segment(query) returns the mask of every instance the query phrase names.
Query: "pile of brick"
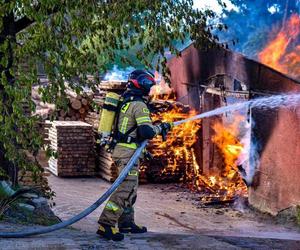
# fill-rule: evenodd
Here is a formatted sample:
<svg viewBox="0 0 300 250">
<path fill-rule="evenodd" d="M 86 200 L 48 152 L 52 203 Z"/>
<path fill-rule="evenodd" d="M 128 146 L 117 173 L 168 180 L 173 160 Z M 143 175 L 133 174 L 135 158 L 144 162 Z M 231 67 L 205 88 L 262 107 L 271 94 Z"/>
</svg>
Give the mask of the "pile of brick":
<svg viewBox="0 0 300 250">
<path fill-rule="evenodd" d="M 58 155 L 57 158 L 51 157 L 48 162 L 48 170 L 57 176 L 95 176 L 95 163 L 94 140 L 93 131 L 92 126 L 86 123 L 79 121 L 46 121 L 46 124 L 51 125 L 48 131 L 49 140 L 51 149 L 57 152 Z"/>
</svg>

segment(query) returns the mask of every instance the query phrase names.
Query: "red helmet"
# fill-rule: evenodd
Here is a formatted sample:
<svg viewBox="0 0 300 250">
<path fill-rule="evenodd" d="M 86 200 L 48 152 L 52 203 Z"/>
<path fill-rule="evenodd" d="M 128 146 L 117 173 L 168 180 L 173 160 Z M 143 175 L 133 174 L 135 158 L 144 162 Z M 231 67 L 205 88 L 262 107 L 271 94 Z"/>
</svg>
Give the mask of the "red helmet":
<svg viewBox="0 0 300 250">
<path fill-rule="evenodd" d="M 128 88 L 138 91 L 140 90 L 143 95 L 149 95 L 151 87 L 155 85 L 154 75 L 150 72 L 145 70 L 134 70 L 136 71 L 131 72 L 129 76 L 128 83 L 129 83 Z"/>
</svg>

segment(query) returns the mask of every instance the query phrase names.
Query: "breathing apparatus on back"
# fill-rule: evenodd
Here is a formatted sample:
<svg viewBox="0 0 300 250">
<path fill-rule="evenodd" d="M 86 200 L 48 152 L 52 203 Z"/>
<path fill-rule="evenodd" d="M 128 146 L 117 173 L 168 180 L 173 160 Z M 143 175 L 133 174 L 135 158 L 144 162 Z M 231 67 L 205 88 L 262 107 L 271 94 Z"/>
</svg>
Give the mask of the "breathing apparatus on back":
<svg viewBox="0 0 300 250">
<path fill-rule="evenodd" d="M 151 88 L 155 83 L 152 73 L 144 70 L 134 70 L 129 76 L 127 87 L 127 89 L 122 96 L 112 92 L 108 92 L 105 99 L 100 118 L 99 123 L 98 132 L 101 137 L 100 141 L 100 145 L 106 146 L 107 150 L 111 151 L 118 142 L 117 134 L 118 134 L 117 128 L 118 126 L 118 114 L 121 108 L 126 102 L 130 102 L 138 99 L 143 101 L 143 96 L 148 96 Z"/>
<path fill-rule="evenodd" d="M 98 133 L 101 135 L 100 144 L 102 146 L 110 144 L 110 143 L 112 139 L 112 133 L 115 122 L 116 115 L 121 101 L 121 96 L 113 92 L 108 92 L 105 99 L 100 118 L 99 122 Z"/>
</svg>

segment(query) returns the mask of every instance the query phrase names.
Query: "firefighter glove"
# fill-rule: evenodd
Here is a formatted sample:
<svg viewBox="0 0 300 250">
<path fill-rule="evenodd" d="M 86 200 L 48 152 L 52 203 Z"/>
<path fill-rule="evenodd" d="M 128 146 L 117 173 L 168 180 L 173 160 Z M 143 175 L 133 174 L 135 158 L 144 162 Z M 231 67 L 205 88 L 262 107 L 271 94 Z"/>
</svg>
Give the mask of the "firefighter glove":
<svg viewBox="0 0 300 250">
<path fill-rule="evenodd" d="M 147 151 L 145 152 L 144 153 L 144 159 L 148 161 L 150 161 L 154 159 L 153 155 L 151 153 Z"/>
<path fill-rule="evenodd" d="M 166 137 L 168 132 L 170 131 L 172 127 L 172 123 L 164 122 L 159 125 L 159 126 L 161 130 L 161 133 L 160 134 L 162 135 L 163 141 L 166 141 Z"/>
</svg>

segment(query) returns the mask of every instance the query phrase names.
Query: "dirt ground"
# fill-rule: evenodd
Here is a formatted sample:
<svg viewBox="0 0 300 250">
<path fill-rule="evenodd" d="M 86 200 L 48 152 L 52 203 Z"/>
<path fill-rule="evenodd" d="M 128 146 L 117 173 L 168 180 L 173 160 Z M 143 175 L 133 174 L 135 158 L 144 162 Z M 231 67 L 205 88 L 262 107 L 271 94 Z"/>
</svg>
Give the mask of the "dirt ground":
<svg viewBox="0 0 300 250">
<path fill-rule="evenodd" d="M 139 186 L 138 197 L 136 205 L 136 223 L 148 226 L 149 233 L 141 235 L 128 235 L 124 242 L 118 243 L 99 239 L 95 233 L 97 226 L 97 219 L 103 209 L 103 205 L 91 214 L 79 222 L 74 224 L 71 229 L 66 229 L 41 236 L 36 236 L 25 239 L 0 239 L 0 249 L 131 249 L 300 249 L 300 230 L 294 225 L 280 224 L 269 216 L 262 215 L 246 207 L 241 203 L 225 207 L 203 207 L 199 206 L 198 194 L 191 194 L 188 190 L 181 188 L 174 184 L 149 184 Z M 80 212 L 94 202 L 111 184 L 97 178 L 60 178 L 50 175 L 49 184 L 56 193 L 54 211 L 61 219 L 65 220 Z M 9 230 L 11 225 L 0 225 L 1 230 Z M 14 225 L 14 230 L 21 228 L 16 228 Z"/>
</svg>

